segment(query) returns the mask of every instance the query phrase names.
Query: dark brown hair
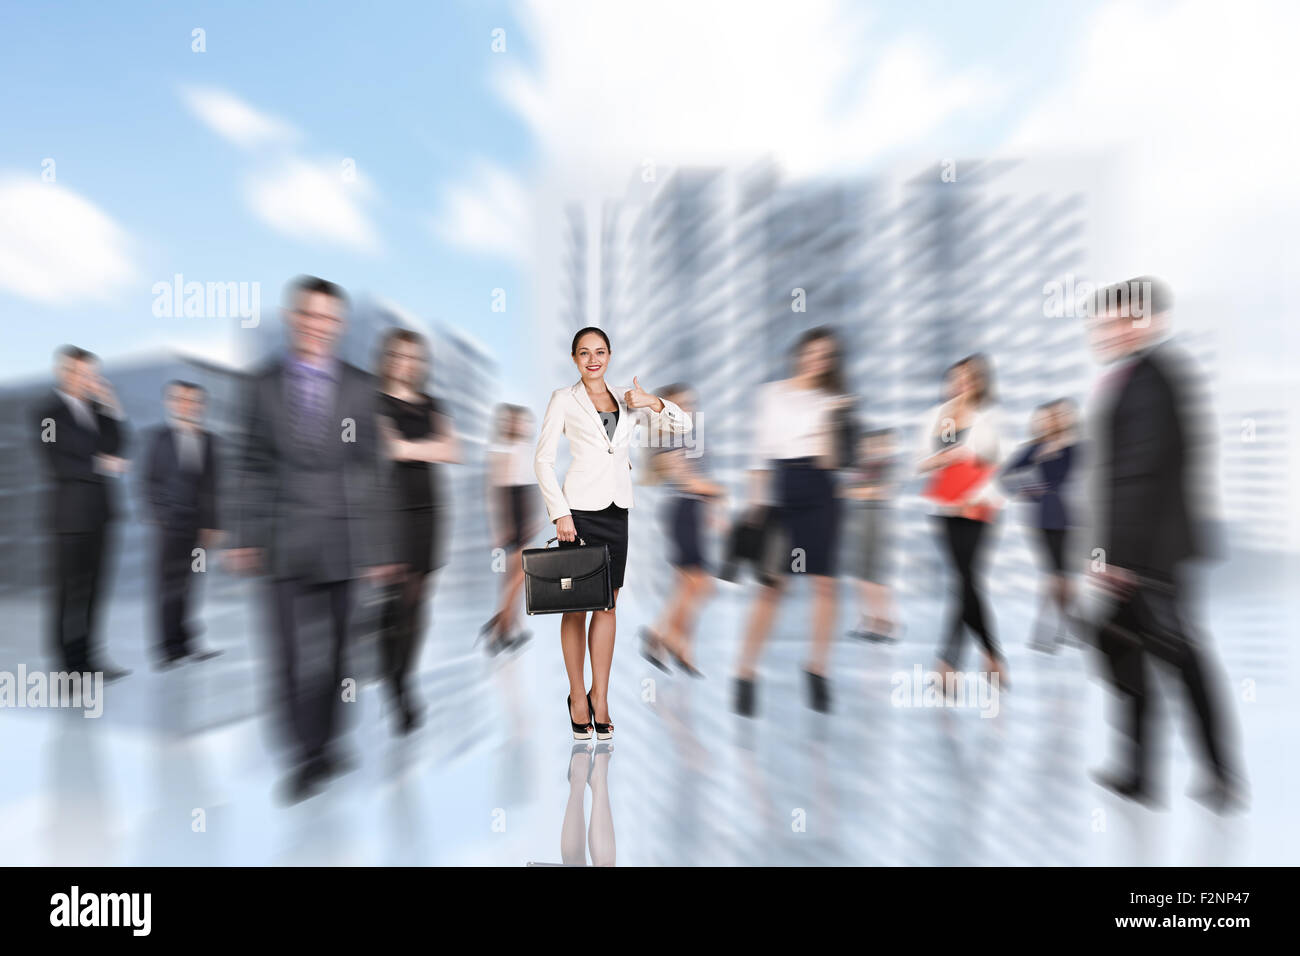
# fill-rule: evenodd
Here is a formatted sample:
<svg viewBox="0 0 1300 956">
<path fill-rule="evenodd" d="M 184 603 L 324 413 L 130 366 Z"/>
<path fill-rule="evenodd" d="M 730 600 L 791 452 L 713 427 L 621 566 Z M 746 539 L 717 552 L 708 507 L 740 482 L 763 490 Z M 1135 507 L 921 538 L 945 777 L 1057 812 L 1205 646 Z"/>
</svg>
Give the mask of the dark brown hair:
<svg viewBox="0 0 1300 956">
<path fill-rule="evenodd" d="M 837 336 L 829 326 L 818 326 L 804 332 L 795 343 L 792 354 L 796 364 L 807 346 L 819 340 L 827 340 L 833 345 L 833 354 L 831 367 L 821 377 L 817 384 L 819 388 L 835 394 L 844 394 L 846 390 L 844 383 L 842 368 L 842 351 Z"/>
<path fill-rule="evenodd" d="M 608 351 L 612 354 L 612 347 L 608 335 L 601 329 L 597 327 L 584 327 L 575 334 L 572 341 L 571 350 L 571 355 L 576 356 L 577 347 L 580 340 L 586 335 L 592 333 L 598 334 L 604 341 Z"/>
</svg>

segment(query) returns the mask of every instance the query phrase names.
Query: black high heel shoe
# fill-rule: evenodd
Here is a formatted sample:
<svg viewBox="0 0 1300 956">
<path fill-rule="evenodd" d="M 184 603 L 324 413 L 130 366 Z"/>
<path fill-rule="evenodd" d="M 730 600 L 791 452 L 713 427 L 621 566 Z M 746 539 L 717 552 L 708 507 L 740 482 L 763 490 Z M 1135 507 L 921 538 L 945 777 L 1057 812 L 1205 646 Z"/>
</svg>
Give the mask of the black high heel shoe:
<svg viewBox="0 0 1300 956">
<path fill-rule="evenodd" d="M 756 685 L 755 680 L 737 677 L 735 683 L 734 710 L 739 716 L 752 717 L 756 714 Z"/>
<path fill-rule="evenodd" d="M 499 625 L 501 614 L 497 613 L 492 616 L 480 629 L 475 641 L 476 645 L 486 637 L 487 641 L 485 649 L 489 655 L 494 656 L 511 647 L 511 641 L 509 637 L 501 632 Z"/>
<path fill-rule="evenodd" d="M 589 711 L 588 723 L 580 724 L 573 720 L 571 709 L 571 695 L 566 695 L 566 710 L 569 716 L 574 740 L 587 740 L 591 739 L 592 733 L 592 727 L 590 703 L 588 697 Z"/>
<path fill-rule="evenodd" d="M 809 706 L 814 710 L 820 713 L 829 713 L 831 709 L 829 682 L 825 676 L 805 670 L 808 685 L 809 699 Z"/>
<path fill-rule="evenodd" d="M 594 714 L 594 709 L 591 702 L 590 695 L 588 693 L 587 698 L 590 718 L 595 729 L 597 740 L 608 740 L 612 738 L 614 726 L 613 722 L 603 723 L 595 721 Z"/>
<path fill-rule="evenodd" d="M 648 628 L 642 627 L 640 631 L 641 642 L 641 656 L 657 668 L 665 673 L 670 673 L 670 669 L 655 652 L 657 648 L 662 647 L 662 643 L 657 634 Z"/>
<path fill-rule="evenodd" d="M 700 679 L 705 676 L 698 669 L 681 657 L 671 648 L 667 648 L 669 654 L 677 666 L 690 677 Z"/>
</svg>

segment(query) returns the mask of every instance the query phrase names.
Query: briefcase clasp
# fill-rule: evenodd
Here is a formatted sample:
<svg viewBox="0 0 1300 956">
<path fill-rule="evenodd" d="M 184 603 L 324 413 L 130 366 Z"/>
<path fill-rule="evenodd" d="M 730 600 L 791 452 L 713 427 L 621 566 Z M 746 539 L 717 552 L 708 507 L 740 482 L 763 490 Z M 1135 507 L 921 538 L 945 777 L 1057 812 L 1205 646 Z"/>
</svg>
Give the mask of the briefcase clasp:
<svg viewBox="0 0 1300 956">
<path fill-rule="evenodd" d="M 572 577 L 564 577 L 560 579 L 561 590 L 572 590 Z"/>
</svg>

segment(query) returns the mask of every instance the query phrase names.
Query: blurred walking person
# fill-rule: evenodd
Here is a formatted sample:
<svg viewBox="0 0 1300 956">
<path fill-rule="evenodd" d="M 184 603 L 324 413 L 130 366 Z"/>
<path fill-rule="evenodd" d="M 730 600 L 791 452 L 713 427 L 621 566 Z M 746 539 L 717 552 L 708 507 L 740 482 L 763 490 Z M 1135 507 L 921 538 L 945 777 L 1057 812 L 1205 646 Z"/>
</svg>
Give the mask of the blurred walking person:
<svg viewBox="0 0 1300 956">
<path fill-rule="evenodd" d="M 1034 504 L 1035 524 L 1042 544 L 1048 586 L 1041 599 L 1032 630 L 1030 648 L 1053 654 L 1065 643 L 1072 618 L 1073 590 L 1067 558 L 1070 517 L 1065 502 L 1065 486 L 1071 475 L 1077 458 L 1074 405 L 1067 399 L 1059 399 L 1035 409 L 1031 421 L 1031 439 L 1012 458 L 1002 470 L 1001 483 L 1015 495 Z M 1050 637 L 1041 632 L 1049 602 L 1056 607 L 1058 625 Z"/>
<path fill-rule="evenodd" d="M 611 388 L 604 379 L 613 354 L 609 338 L 603 330 L 589 326 L 578 331 L 571 342 L 571 357 L 581 377 L 577 382 L 553 391 L 541 427 L 533 467 L 561 548 L 582 542 L 609 547 L 613 600 L 623 586 L 628 552 L 628 513 L 634 503 L 629 450 L 636 423 L 656 432 L 676 434 L 690 432 L 692 421 L 672 402 L 644 391 L 634 375 L 631 388 Z M 567 708 L 574 739 L 589 739 L 593 728 L 598 739 L 609 740 L 614 728 L 608 709 L 608 687 L 617 625 L 616 608 L 591 612 L 589 627 L 586 612 L 564 612 L 561 623 L 562 650 L 570 689 Z M 560 437 L 567 437 L 573 458 L 562 487 L 554 471 Z M 593 678 L 589 693 L 585 688 L 585 660 L 589 651 Z"/>
<path fill-rule="evenodd" d="M 1166 339 L 1172 297 L 1161 280 L 1143 276 L 1105 289 L 1095 296 L 1089 329 L 1095 353 L 1110 366 L 1104 384 L 1099 439 L 1101 444 L 1100 481 L 1104 519 L 1101 524 L 1104 567 L 1098 578 L 1114 597 L 1114 607 L 1099 628 L 1098 641 L 1115 687 L 1123 698 L 1121 722 L 1129 746 L 1114 768 L 1094 775 L 1100 784 L 1122 796 L 1146 803 L 1159 800 L 1149 732 L 1152 717 L 1151 664 L 1160 659 L 1174 670 L 1186 690 L 1202 751 L 1206 780 L 1192 795 L 1218 813 L 1241 807 L 1246 800 L 1245 783 L 1229 740 L 1228 719 L 1217 685 L 1222 679 L 1211 655 L 1188 624 L 1182 585 L 1189 561 L 1204 551 L 1196 526 L 1194 478 L 1203 454 L 1192 419 L 1192 402 L 1197 390 L 1191 366 Z"/>
<path fill-rule="evenodd" d="M 216 437 L 203 427 L 206 393 L 197 383 L 175 380 L 166 384 L 163 397 L 168 421 L 149 435 L 142 477 L 146 512 L 156 534 L 156 582 L 159 605 L 158 634 L 155 651 L 158 666 L 165 670 L 187 659 L 206 661 L 219 655 L 221 651 L 196 645 L 191 613 L 191 595 L 194 585 L 193 550 L 199 546 L 210 551 L 218 542 L 217 491 L 218 450 Z"/>
<path fill-rule="evenodd" d="M 1008 689 L 1006 661 L 994 634 L 994 623 L 982 593 L 983 562 L 1001 502 L 993 483 L 999 458 L 1000 439 L 995 415 L 990 363 L 986 357 L 976 353 L 953 364 L 945 374 L 945 400 L 929 412 L 922 427 L 918 471 L 931 477 L 926 493 L 957 583 L 957 593 L 953 602 L 945 642 L 939 653 L 939 666 L 948 687 L 959 668 L 964 631 L 968 628 L 982 644 L 986 674 L 1002 689 Z"/>
<path fill-rule="evenodd" d="M 865 432 L 858 441 L 857 458 L 840 493 L 848 502 L 847 534 L 850 558 L 849 573 L 857 580 L 859 588 L 859 621 L 849 636 L 876 642 L 890 642 L 896 640 L 899 625 L 889 582 L 894 548 L 894 500 L 896 488 L 895 431 L 891 428 L 881 428 Z"/>
<path fill-rule="evenodd" d="M 292 803 L 314 795 L 333 776 L 350 768 L 354 760 L 339 747 L 341 688 L 351 606 L 350 582 L 362 573 L 374 580 L 391 580 L 398 571 L 394 556 L 397 539 L 384 476 L 389 468 L 382 454 L 379 392 L 373 376 L 336 358 L 335 351 L 346 320 L 346 294 L 336 283 L 304 275 L 287 287 L 285 312 L 289 349 L 252 375 L 246 389 L 236 546 L 226 555 L 235 572 L 267 574 L 271 605 L 275 689 L 292 765 L 281 794 Z"/>
<path fill-rule="evenodd" d="M 674 584 L 659 620 L 654 627 L 642 629 L 642 656 L 664 672 L 670 671 L 664 659 L 665 652 L 682 671 L 693 677 L 703 676 L 696 667 L 693 646 L 695 624 L 700 610 L 712 591 L 712 577 L 703 552 L 702 533 L 712 507 L 725 496 L 725 487 L 702 475 L 698 458 L 689 457 L 685 448 L 669 446 L 657 450 L 652 460 L 652 479 L 663 484 L 670 493 L 662 508 L 670 551 L 669 559 L 674 571 Z M 664 397 L 677 405 L 688 415 L 695 415 L 696 407 L 694 392 L 685 384 L 674 384 L 660 391 Z"/>
<path fill-rule="evenodd" d="M 110 384 L 101 376 L 96 355 L 70 344 L 56 353 L 53 391 L 34 409 L 36 433 L 50 485 L 45 521 L 50 540 L 53 577 L 51 616 L 51 654 L 62 672 L 102 672 L 107 682 L 127 676 L 129 671 L 111 664 L 103 655 L 97 631 L 100 604 L 106 581 L 111 523 L 117 513 L 114 480 L 126 472 L 124 454 L 129 432 L 122 408 Z"/>
<path fill-rule="evenodd" d="M 487 490 L 494 546 L 505 552 L 505 569 L 498 608 L 480 631 L 480 637 L 486 637 L 486 648 L 489 654 L 520 647 L 531 637 L 531 632 L 519 628 L 519 607 L 523 586 L 522 550 L 537 534 L 541 526 L 538 513 L 536 480 L 533 468 L 533 418 L 528 410 L 520 406 L 502 403 L 495 411 L 493 443 L 488 447 Z"/>
<path fill-rule="evenodd" d="M 749 618 L 737 668 L 734 708 L 742 717 L 756 714 L 757 666 L 786 586 L 785 573 L 807 574 L 813 591 L 811 647 L 804 669 L 809 705 L 818 712 L 830 712 L 831 702 L 828 668 L 836 609 L 835 563 L 840 507 L 835 491 L 835 469 L 841 466 L 843 416 L 853 400 L 844 391 L 839 343 L 830 328 L 818 327 L 803 333 L 792 351 L 793 376 L 763 385 L 757 397 L 754 424 L 755 463 L 750 476 L 750 510 L 772 503 L 781 539 L 780 569 L 761 584 Z"/>
<path fill-rule="evenodd" d="M 431 578 L 445 563 L 448 512 L 441 464 L 460 461 L 459 444 L 450 418 L 442 403 L 428 394 L 430 358 L 425 337 L 409 329 L 392 328 L 382 337 L 378 367 L 381 426 L 385 439 L 384 451 L 394 464 L 390 483 L 396 520 L 395 561 L 403 567 L 391 585 L 397 590 L 396 600 L 386 605 L 390 618 L 382 629 L 382 665 L 399 730 L 407 734 L 420 725 L 425 707 L 410 687 L 410 674 L 417 668 L 423 632 L 427 626 L 425 610 L 431 598 Z"/>
</svg>

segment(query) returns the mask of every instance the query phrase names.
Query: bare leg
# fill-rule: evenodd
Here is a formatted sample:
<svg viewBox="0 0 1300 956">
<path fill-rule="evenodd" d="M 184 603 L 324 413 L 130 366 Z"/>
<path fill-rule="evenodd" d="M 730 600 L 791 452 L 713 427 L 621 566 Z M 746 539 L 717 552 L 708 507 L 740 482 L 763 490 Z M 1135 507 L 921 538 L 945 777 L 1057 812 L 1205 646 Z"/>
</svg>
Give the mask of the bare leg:
<svg viewBox="0 0 1300 956">
<path fill-rule="evenodd" d="M 693 626 L 694 615 L 709 585 L 709 577 L 699 569 L 691 569 L 678 571 L 678 584 L 673 612 L 669 626 L 662 634 L 664 645 L 690 664 L 690 633 Z"/>
<path fill-rule="evenodd" d="M 502 603 L 499 613 L 499 619 L 501 623 L 502 633 L 512 634 L 518 620 L 518 600 L 521 593 L 524 578 L 522 564 L 522 551 L 514 551 L 511 556 L 510 569 L 503 587 Z"/>
<path fill-rule="evenodd" d="M 811 653 L 807 671 L 825 677 L 829 659 L 836 613 L 836 581 L 832 576 L 816 575 L 811 577 L 814 591 L 813 630 Z"/>
<path fill-rule="evenodd" d="M 693 663 L 692 654 L 695 626 L 699 612 L 712 590 L 712 578 L 701 569 L 694 569 L 687 574 L 689 592 L 686 596 L 682 619 L 681 644 L 681 656 L 689 663 Z"/>
<path fill-rule="evenodd" d="M 674 585 L 659 630 L 655 633 L 663 646 L 675 651 L 679 649 L 678 635 L 682 629 L 686 605 L 688 600 L 689 580 L 687 573 L 679 568 L 675 573 Z"/>
<path fill-rule="evenodd" d="M 871 593 L 869 583 L 864 580 L 858 580 L 856 584 L 856 588 L 858 596 L 858 603 L 859 615 L 858 624 L 864 624 L 870 620 L 872 609 Z"/>
<path fill-rule="evenodd" d="M 605 611 L 593 611 L 587 637 L 588 649 L 591 657 L 592 675 L 591 700 L 595 712 L 591 718 L 605 724 L 610 722 L 607 701 L 609 677 L 614 649 L 616 629 L 616 608 Z M 617 601 L 617 588 L 614 592 L 614 600 Z"/>
<path fill-rule="evenodd" d="M 588 831 L 588 843 L 593 866 L 615 866 L 616 855 L 615 836 L 607 780 L 611 754 L 603 748 L 594 755 L 590 783 L 592 794 L 591 818 Z"/>
<path fill-rule="evenodd" d="M 561 833 L 561 857 L 564 864 L 572 866 L 585 866 L 588 860 L 585 841 L 584 798 L 587 787 L 587 776 L 592 756 L 584 749 L 572 755 L 570 762 L 570 790 L 566 804 Z"/>
<path fill-rule="evenodd" d="M 778 578 L 774 583 L 761 586 L 752 610 L 738 666 L 738 677 L 749 681 L 754 678 L 758 660 L 770 631 L 772 624 L 784 587 L 784 581 Z"/>
<path fill-rule="evenodd" d="M 587 715 L 585 675 L 585 648 L 586 612 L 570 612 L 562 615 L 561 628 L 562 649 L 569 685 L 571 719 L 581 724 Z"/>
<path fill-rule="evenodd" d="M 870 606 L 873 625 L 873 629 L 876 633 L 891 637 L 895 636 L 897 624 L 891 591 L 888 585 L 876 582 L 863 582 L 863 588 Z"/>
</svg>

